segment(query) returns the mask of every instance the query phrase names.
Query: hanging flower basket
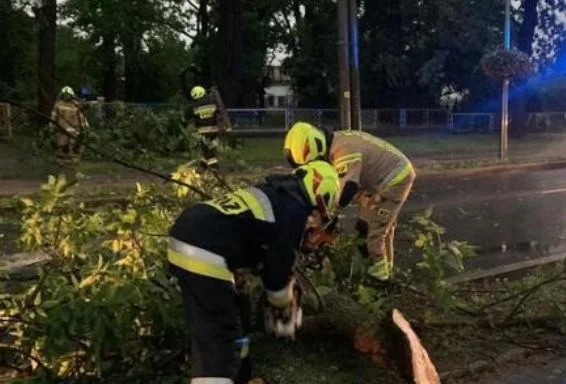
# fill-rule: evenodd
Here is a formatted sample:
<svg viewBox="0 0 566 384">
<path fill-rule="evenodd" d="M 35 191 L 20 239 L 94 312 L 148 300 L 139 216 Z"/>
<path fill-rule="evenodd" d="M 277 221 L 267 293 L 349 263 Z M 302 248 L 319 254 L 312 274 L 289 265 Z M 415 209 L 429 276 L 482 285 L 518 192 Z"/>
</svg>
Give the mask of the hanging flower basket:
<svg viewBox="0 0 566 384">
<path fill-rule="evenodd" d="M 487 76 L 492 78 L 501 79 L 524 78 L 530 76 L 534 71 L 534 69 L 529 56 L 522 52 L 515 49 L 509 51 L 501 49 L 499 49 L 492 52 L 488 53 L 482 58 L 481 63 L 482 68 Z"/>
</svg>

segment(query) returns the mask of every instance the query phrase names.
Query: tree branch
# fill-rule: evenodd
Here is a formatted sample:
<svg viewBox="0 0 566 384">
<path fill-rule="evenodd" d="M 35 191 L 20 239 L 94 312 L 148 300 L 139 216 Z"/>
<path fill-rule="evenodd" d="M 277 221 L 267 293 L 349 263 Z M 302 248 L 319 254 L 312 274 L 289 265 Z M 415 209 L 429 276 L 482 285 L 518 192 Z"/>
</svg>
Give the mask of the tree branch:
<svg viewBox="0 0 566 384">
<path fill-rule="evenodd" d="M 527 300 L 534 294 L 546 285 L 561 281 L 566 281 L 566 277 L 559 278 L 557 275 L 555 278 L 547 280 L 536 285 L 527 291 L 526 293 L 505 318 L 504 323 L 510 320 L 514 316 L 516 315 L 518 311 Z"/>
<path fill-rule="evenodd" d="M 186 0 L 187 4 L 191 6 L 195 11 L 199 11 L 199 7 L 192 1 L 190 0 Z"/>
<path fill-rule="evenodd" d="M 32 360 L 40 367 L 44 370 L 45 374 L 49 378 L 53 377 L 53 374 L 51 370 L 39 359 L 24 351 L 9 345 L 3 343 L 1 344 L 0 345 L 0 349 L 4 349 L 11 352 L 19 354 L 25 358 L 31 360 Z"/>
<path fill-rule="evenodd" d="M 187 31 L 177 26 L 172 22 L 167 20 L 163 20 L 162 23 L 167 27 L 174 31 L 192 39 L 193 39 L 198 35 L 196 34 L 191 34 Z"/>
<path fill-rule="evenodd" d="M 485 305 L 479 309 L 479 312 L 483 312 L 484 310 L 492 307 L 506 302 L 514 299 L 520 297 L 526 293 L 528 294 L 532 289 L 537 290 L 541 287 L 548 284 L 555 282 L 556 281 L 563 280 L 566 278 L 559 278 L 565 273 L 564 269 L 559 273 L 548 279 L 543 281 L 528 289 L 508 296 L 504 298 Z"/>
</svg>

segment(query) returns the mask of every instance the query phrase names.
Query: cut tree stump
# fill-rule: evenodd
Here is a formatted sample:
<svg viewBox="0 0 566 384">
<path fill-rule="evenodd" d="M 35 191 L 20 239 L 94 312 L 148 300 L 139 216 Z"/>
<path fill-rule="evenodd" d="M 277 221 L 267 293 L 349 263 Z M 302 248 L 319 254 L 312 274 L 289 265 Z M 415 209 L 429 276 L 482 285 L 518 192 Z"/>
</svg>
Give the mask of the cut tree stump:
<svg viewBox="0 0 566 384">
<path fill-rule="evenodd" d="M 436 369 L 421 341 L 401 312 L 395 309 L 390 312 L 383 318 L 378 318 L 372 315 L 364 308 L 350 297 L 336 293 L 331 293 L 323 297 L 325 301 L 325 311 L 318 315 L 307 317 L 298 335 L 301 338 L 313 338 L 330 337 L 339 338 L 350 345 L 355 350 L 370 357 L 374 363 L 384 368 L 396 368 L 399 373 L 408 383 L 421 384 L 439 384 L 440 380 Z"/>
</svg>

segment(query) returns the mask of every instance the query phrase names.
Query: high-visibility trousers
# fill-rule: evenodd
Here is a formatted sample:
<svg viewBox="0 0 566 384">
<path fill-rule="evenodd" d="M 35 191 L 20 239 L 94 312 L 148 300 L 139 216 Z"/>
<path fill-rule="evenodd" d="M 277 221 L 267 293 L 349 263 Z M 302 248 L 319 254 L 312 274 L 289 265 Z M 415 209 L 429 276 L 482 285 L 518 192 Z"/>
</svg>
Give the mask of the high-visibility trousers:
<svg viewBox="0 0 566 384">
<path fill-rule="evenodd" d="M 394 265 L 394 236 L 398 215 L 407 199 L 415 179 L 415 171 L 410 163 L 406 163 L 399 171 L 389 177 L 389 180 L 374 193 L 361 195 L 358 199 L 360 207 L 360 216 L 356 226 L 360 235 L 366 239 L 365 250 L 370 258 L 376 261 L 369 273 L 383 280 L 389 279 Z"/>
</svg>

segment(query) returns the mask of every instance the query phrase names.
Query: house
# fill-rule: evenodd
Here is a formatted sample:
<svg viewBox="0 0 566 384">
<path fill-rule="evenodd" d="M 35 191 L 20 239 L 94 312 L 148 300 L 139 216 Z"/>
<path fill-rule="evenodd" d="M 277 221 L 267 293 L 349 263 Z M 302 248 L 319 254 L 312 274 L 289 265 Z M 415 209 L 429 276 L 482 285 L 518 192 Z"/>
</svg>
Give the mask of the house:
<svg viewBox="0 0 566 384">
<path fill-rule="evenodd" d="M 282 49 L 271 51 L 268 57 L 268 68 L 269 86 L 265 88 L 265 104 L 266 108 L 285 108 L 294 104 L 293 91 L 291 85 L 291 78 L 284 70 L 282 64 L 284 60 L 288 56 Z"/>
</svg>

